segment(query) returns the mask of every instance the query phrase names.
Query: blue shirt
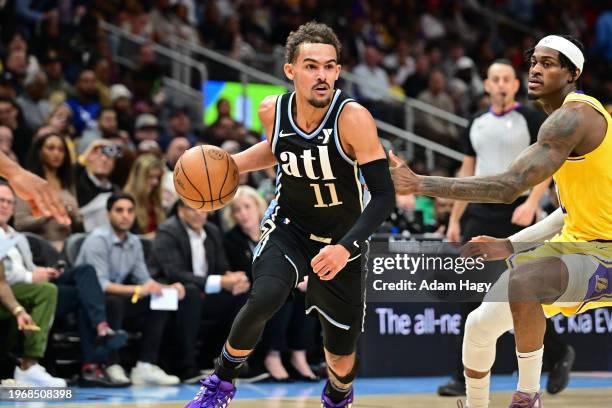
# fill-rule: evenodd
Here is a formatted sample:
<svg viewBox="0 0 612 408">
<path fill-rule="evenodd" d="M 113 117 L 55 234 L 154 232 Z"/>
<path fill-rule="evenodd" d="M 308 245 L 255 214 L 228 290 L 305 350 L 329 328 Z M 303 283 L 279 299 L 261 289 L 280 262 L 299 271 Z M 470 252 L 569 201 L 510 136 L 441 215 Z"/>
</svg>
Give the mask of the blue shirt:
<svg viewBox="0 0 612 408">
<path fill-rule="evenodd" d="M 94 265 L 99 282 L 104 291 L 110 283 L 123 284 L 129 275 L 138 284 L 144 284 L 151 279 L 144 257 L 144 252 L 139 238 L 128 231 L 126 241 L 121 241 L 114 232 L 111 226 L 102 226 L 93 230 L 87 237 L 83 243 L 76 261 L 75 265 L 88 264 Z"/>
</svg>

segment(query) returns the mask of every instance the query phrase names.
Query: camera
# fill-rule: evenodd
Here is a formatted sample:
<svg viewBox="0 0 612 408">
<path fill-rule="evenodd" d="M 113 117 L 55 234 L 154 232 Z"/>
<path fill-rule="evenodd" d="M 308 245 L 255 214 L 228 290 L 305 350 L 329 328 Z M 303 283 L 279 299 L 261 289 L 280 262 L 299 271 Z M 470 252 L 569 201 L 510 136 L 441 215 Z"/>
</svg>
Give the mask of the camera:
<svg viewBox="0 0 612 408">
<path fill-rule="evenodd" d="M 116 144 L 111 144 L 113 145 L 108 145 L 102 146 L 102 153 L 106 156 L 110 158 L 117 158 L 122 156 L 123 152 L 123 146 Z"/>
</svg>

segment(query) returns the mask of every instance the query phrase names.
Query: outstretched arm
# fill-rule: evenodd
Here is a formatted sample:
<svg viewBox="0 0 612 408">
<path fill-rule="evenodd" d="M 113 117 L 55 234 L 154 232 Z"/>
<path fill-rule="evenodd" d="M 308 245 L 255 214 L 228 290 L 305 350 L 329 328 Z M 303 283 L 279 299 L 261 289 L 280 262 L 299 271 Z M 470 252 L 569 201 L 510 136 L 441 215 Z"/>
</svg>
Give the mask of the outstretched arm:
<svg viewBox="0 0 612 408">
<path fill-rule="evenodd" d="M 262 102 L 259 108 L 258 114 L 267 136 L 267 140 L 262 141 L 242 152 L 233 155 L 232 157 L 236 163 L 239 173 L 243 173 L 265 169 L 275 165 L 277 162 L 272 150 L 270 141 L 273 136 L 274 128 L 273 130 L 276 105 L 276 100 L 278 96 L 268 96 Z"/>
<path fill-rule="evenodd" d="M 17 195 L 31 206 L 34 216 L 53 216 L 58 223 L 67 225 L 71 222 L 65 211 L 64 205 L 59 197 L 58 191 L 53 188 L 47 181 L 36 175 L 24 169 L 18 164 L 14 162 L 2 152 L 0 152 L 0 176 L 6 178 Z"/>
<path fill-rule="evenodd" d="M 582 107 L 577 104 L 571 104 L 554 112 L 543 124 L 539 131 L 537 143 L 533 144 L 520 154 L 507 171 L 493 176 L 456 178 L 418 176 L 412 172 L 406 164 L 394 155 L 391 156 L 394 166 L 392 170 L 396 191 L 400 194 L 407 194 L 412 193 L 477 202 L 511 203 L 524 191 L 542 182 L 553 175 L 561 166 L 572 151 L 583 139 L 586 133 L 584 125 L 581 120 L 583 116 Z"/>
</svg>

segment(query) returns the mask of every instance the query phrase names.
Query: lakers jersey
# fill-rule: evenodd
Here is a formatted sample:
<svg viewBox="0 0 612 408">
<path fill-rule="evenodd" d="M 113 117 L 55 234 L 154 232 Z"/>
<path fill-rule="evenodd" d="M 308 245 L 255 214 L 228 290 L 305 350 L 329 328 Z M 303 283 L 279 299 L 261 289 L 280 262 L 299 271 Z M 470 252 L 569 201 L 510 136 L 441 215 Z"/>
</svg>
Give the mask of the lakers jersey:
<svg viewBox="0 0 612 408">
<path fill-rule="evenodd" d="M 579 93 L 569 93 L 563 103 L 576 102 L 587 104 L 600 113 L 605 119 L 607 123 L 607 131 L 603 140 L 594 150 L 584 155 L 568 157 L 563 165 L 554 175 L 561 208 L 565 216 L 563 229 L 560 240 L 568 242 L 577 241 L 612 240 L 612 117 L 595 98 Z"/>
<path fill-rule="evenodd" d="M 612 270 L 612 243 L 579 243 L 586 241 L 612 241 L 612 166 L 609 162 L 612 158 L 612 118 L 599 102 L 595 98 L 579 93 L 569 93 L 563 103 L 575 102 L 586 103 L 601 114 L 607 122 L 607 130 L 603 140 L 595 149 L 585 155 L 568 157 L 563 165 L 553 176 L 555 181 L 561 207 L 565 217 L 562 232 L 551 239 L 552 245 L 545 245 L 525 255 L 525 261 L 550 256 L 560 256 L 570 254 L 579 254 L 590 257 L 604 277 Z M 595 308 L 612 306 L 612 297 L 607 279 L 595 273 L 589 280 L 589 292 L 583 302 L 569 307 L 550 305 L 543 305 L 544 312 L 548 317 L 560 313 L 569 316 Z"/>
<path fill-rule="evenodd" d="M 271 139 L 272 150 L 278 162 L 275 199 L 271 203 L 264 219 L 264 223 L 268 218 L 285 223 L 290 223 L 308 234 L 314 239 L 328 244 L 337 242 L 352 227 L 363 210 L 363 186 L 357 163 L 346 154 L 341 145 L 338 128 L 338 119 L 344 107 L 353 100 L 339 90 L 336 90 L 323 119 L 315 130 L 307 132 L 300 128 L 293 117 L 294 92 L 281 95 L 277 98 L 273 133 Z"/>
</svg>

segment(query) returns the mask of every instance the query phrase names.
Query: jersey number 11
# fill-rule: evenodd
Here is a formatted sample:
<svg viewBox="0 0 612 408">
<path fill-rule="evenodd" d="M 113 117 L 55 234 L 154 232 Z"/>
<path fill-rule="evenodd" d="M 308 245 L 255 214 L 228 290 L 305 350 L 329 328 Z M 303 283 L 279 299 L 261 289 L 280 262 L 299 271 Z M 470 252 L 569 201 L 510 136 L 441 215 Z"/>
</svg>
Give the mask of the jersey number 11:
<svg viewBox="0 0 612 408">
<path fill-rule="evenodd" d="M 342 204 L 342 201 L 339 201 L 334 183 L 327 183 L 323 185 L 328 188 L 330 197 L 332 202 L 326 203 L 324 202 L 321 190 L 321 186 L 318 184 L 310 184 L 311 187 L 313 187 L 317 203 L 314 206 L 315 208 L 328 207 L 334 206 Z"/>
</svg>

